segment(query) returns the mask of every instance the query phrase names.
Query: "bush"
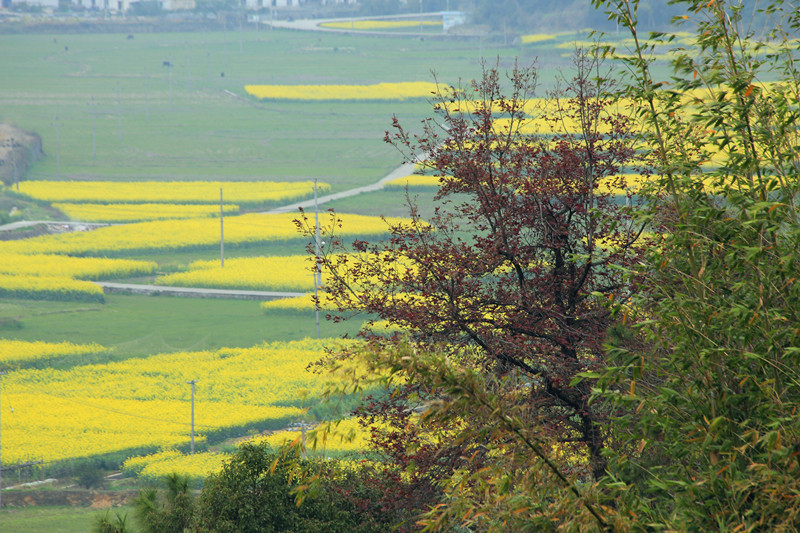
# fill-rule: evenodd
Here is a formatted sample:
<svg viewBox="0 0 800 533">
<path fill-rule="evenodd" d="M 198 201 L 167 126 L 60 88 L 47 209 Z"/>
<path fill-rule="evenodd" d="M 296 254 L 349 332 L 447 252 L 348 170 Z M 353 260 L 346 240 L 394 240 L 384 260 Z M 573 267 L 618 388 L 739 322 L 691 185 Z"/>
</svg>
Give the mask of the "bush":
<svg viewBox="0 0 800 533">
<path fill-rule="evenodd" d="M 164 478 L 166 490 L 161 492 L 154 489 L 144 489 L 134 501 L 136 517 L 143 533 L 183 533 L 190 525 L 193 518 L 195 507 L 195 500 L 188 487 L 188 477 L 173 473 Z"/>
<path fill-rule="evenodd" d="M 88 489 L 99 488 L 103 486 L 104 478 L 104 471 L 99 468 L 95 463 L 82 463 L 75 469 L 76 471 L 77 483 L 80 487 Z"/>
<path fill-rule="evenodd" d="M 127 526 L 127 514 L 123 514 L 121 515 L 116 511 L 112 517 L 110 510 L 106 510 L 103 514 L 99 514 L 95 516 L 94 522 L 92 530 L 95 533 L 128 533 L 132 530 Z"/>
<path fill-rule="evenodd" d="M 359 505 L 356 500 L 370 502 L 368 486 L 356 472 L 344 473 L 335 462 L 290 461 L 285 456 L 274 452 L 265 444 L 248 443 L 241 446 L 236 454 L 223 467 L 221 472 L 208 478 L 197 504 L 194 526 L 197 530 L 206 532 L 267 533 L 289 531 L 296 533 L 324 531 L 328 533 L 374 533 L 391 530 L 390 525 L 374 519 L 369 509 Z M 296 499 L 300 476 L 308 470 L 315 471 L 326 481 L 312 492 L 304 494 L 304 498 Z"/>
</svg>

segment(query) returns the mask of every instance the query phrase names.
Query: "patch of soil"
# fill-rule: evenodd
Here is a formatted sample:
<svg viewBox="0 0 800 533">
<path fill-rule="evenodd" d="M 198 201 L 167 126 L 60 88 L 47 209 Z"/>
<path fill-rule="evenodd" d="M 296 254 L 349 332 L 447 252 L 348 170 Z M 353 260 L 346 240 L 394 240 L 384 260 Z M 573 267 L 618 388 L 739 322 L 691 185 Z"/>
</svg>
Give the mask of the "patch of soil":
<svg viewBox="0 0 800 533">
<path fill-rule="evenodd" d="M 47 224 L 38 224 L 27 229 L 12 231 L 0 231 L 0 241 L 11 240 L 26 239 L 39 236 L 41 235 L 50 234 L 51 232 Z"/>
<path fill-rule="evenodd" d="M 62 490 L 48 490 L 12 490 L 4 491 L 2 499 L 3 506 L 14 507 L 41 506 L 64 506 L 87 507 L 99 509 L 103 509 L 125 505 L 129 503 L 138 495 L 138 491 L 134 490 L 107 491 L 77 490 L 66 489 Z"/>
</svg>

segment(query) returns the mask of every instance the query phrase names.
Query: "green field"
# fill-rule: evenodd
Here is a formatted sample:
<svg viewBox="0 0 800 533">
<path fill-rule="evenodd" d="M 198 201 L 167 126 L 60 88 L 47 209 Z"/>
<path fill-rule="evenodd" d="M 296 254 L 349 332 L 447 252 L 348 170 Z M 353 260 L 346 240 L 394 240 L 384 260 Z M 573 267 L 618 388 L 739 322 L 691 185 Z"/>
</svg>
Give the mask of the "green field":
<svg viewBox="0 0 800 533">
<path fill-rule="evenodd" d="M 103 514 L 103 511 L 85 508 L 65 507 L 31 507 L 27 508 L 7 508 L 0 510 L 0 524 L 4 533 L 56 532 L 61 533 L 86 533 L 90 531 L 95 515 Z M 111 510 L 110 516 L 117 512 L 128 515 L 127 523 L 132 524 L 132 507 L 124 507 Z"/>
<path fill-rule="evenodd" d="M 492 48 L 469 41 L 421 41 L 410 38 L 378 38 L 277 30 L 241 32 L 141 34 L 127 40 L 125 34 L 1 35 L 3 77 L 0 81 L 0 118 L 41 134 L 47 157 L 29 172 L 28 179 L 152 179 L 157 180 L 236 179 L 303 180 L 316 178 L 331 183 L 335 191 L 376 181 L 401 161 L 398 152 L 381 141 L 393 113 L 408 123 L 414 123 L 430 110 L 426 101 L 396 102 L 258 102 L 244 93 L 245 84 L 368 84 L 382 82 L 431 81 L 433 69 L 442 82 L 454 83 L 480 74 L 479 53 L 509 65 L 517 55 L 523 63 L 532 61 L 528 49 Z"/>
<path fill-rule="evenodd" d="M 13 317 L 18 321 L 20 329 L 0 328 L 0 337 L 32 341 L 37 340 L 52 342 L 97 343 L 114 349 L 114 356 L 119 358 L 136 357 L 168 352 L 214 350 L 223 347 L 248 347 L 262 342 L 285 341 L 317 336 L 314 312 L 290 314 L 264 313 L 259 307 L 259 301 L 243 300 L 187 298 L 160 296 L 135 296 L 107 294 L 107 304 L 97 304 L 0 299 L 0 317 Z M 348 333 L 353 336 L 362 322 L 337 324 L 321 320 L 321 333 L 322 337 L 333 337 Z"/>
</svg>

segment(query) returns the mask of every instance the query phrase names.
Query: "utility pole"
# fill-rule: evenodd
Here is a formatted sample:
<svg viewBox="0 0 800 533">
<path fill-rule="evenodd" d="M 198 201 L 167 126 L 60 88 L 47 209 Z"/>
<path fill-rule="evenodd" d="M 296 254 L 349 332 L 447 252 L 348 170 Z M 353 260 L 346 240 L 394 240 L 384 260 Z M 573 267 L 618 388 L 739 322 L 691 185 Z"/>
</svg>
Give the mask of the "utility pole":
<svg viewBox="0 0 800 533">
<path fill-rule="evenodd" d="M 195 430 L 194 432 L 195 422 L 194 409 L 195 389 L 195 385 L 198 380 L 193 380 L 185 382 L 191 385 L 191 441 L 190 448 L 191 454 L 194 454 Z"/>
<path fill-rule="evenodd" d="M 187 82 L 188 88 L 191 89 L 192 82 L 191 77 L 190 57 L 189 52 L 188 41 L 185 41 L 185 56 L 186 64 Z"/>
<path fill-rule="evenodd" d="M 169 104 L 171 110 L 172 108 L 172 74 L 173 66 L 172 57 L 171 54 L 168 63 L 169 86 Z"/>
<path fill-rule="evenodd" d="M 91 98 L 91 104 L 92 126 L 92 136 L 93 156 L 93 160 L 96 160 L 96 121 L 95 108 L 94 95 Z"/>
<path fill-rule="evenodd" d="M 120 144 L 123 140 L 122 131 L 121 110 L 120 87 L 119 81 L 118 83 L 117 81 L 116 90 L 118 113 L 118 130 Z"/>
<path fill-rule="evenodd" d="M 16 187 L 16 191 L 19 192 L 19 180 L 18 169 L 16 159 L 16 153 L 15 149 L 16 145 L 16 141 L 13 137 L 9 139 L 10 145 L 10 149 L 8 155 L 12 163 L 13 169 L 13 174 L 14 180 Z"/>
<path fill-rule="evenodd" d="M 318 289 L 321 285 L 320 253 L 321 243 L 318 202 L 317 183 L 317 179 L 315 176 L 314 183 L 314 195 L 315 217 L 315 257 L 314 280 L 315 311 L 316 317 L 316 322 L 317 338 L 321 339 L 320 327 L 319 310 Z"/>
<path fill-rule="evenodd" d="M 221 268 L 224 268 L 224 222 L 223 199 L 223 189 L 221 186 L 220 191 L 220 235 L 221 233 L 220 242 L 220 254 Z"/>
<path fill-rule="evenodd" d="M 0 454 L 0 495 L 1 495 L 2 491 L 2 459 Z M 6 372 L 0 371 L 0 381 L 2 380 L 2 376 L 6 374 Z M 0 497 L 0 508 L 2 508 L 2 501 L 1 496 Z M 0 423 L 0 434 L 1 432 L 1 421 Z M 1 454 L 2 449 L 0 445 L 0 452 Z"/>
<path fill-rule="evenodd" d="M 59 127 L 60 125 L 58 116 L 55 118 L 56 140 L 56 144 L 57 166 L 57 178 L 59 181 L 61 176 L 60 171 L 60 138 Z"/>
<path fill-rule="evenodd" d="M 206 80 L 210 79 L 210 65 L 209 67 L 210 54 L 207 40 L 205 41 L 206 63 Z"/>
</svg>

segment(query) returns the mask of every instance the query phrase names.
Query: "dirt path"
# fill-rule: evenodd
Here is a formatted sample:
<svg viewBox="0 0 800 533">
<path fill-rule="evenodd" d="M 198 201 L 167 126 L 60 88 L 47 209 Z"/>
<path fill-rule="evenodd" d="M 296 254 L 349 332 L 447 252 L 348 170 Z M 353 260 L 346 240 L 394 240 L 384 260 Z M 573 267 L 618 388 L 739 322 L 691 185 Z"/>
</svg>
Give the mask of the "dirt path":
<svg viewBox="0 0 800 533">
<path fill-rule="evenodd" d="M 94 282 L 103 288 L 105 293 L 114 293 L 148 295 L 157 295 L 203 298 L 213 298 L 259 300 L 259 301 L 284 298 L 299 297 L 304 295 L 304 293 L 268 291 L 198 288 L 137 284 L 102 282 Z"/>
<path fill-rule="evenodd" d="M 340 192 L 318 197 L 317 204 L 321 205 L 330 201 L 358 195 L 363 193 L 376 191 L 382 189 L 387 182 L 412 174 L 414 170 L 414 163 L 407 163 L 402 165 L 374 184 L 355 188 Z M 295 211 L 302 207 L 304 209 L 312 208 L 315 203 L 313 199 L 301 201 L 262 212 L 268 214 L 285 213 Z"/>
</svg>

